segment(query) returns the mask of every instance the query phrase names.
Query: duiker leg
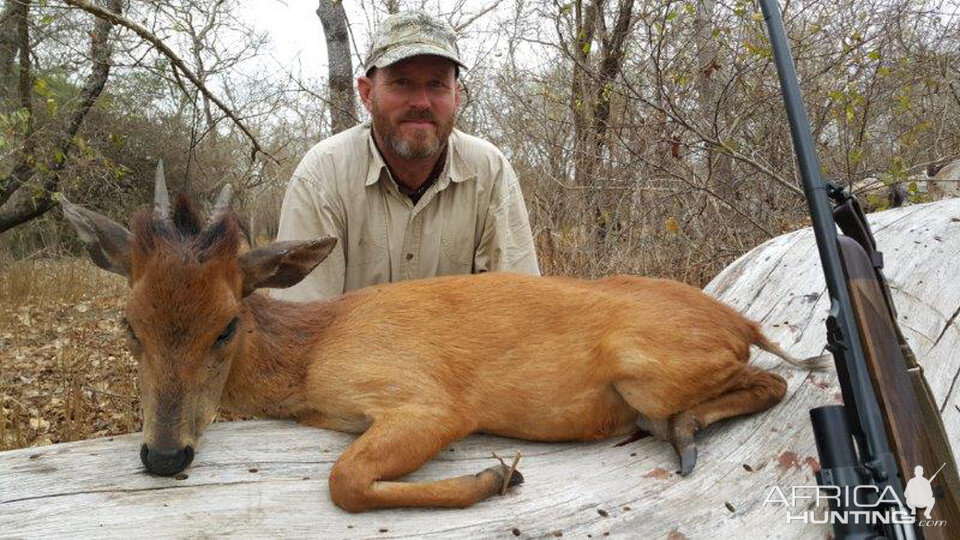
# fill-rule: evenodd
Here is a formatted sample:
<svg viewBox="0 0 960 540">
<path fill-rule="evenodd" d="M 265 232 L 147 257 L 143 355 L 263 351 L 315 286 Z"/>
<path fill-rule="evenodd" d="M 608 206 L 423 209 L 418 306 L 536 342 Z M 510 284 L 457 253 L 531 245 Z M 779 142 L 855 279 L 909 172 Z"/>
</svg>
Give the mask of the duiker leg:
<svg viewBox="0 0 960 540">
<path fill-rule="evenodd" d="M 706 374 L 698 380 L 699 384 L 690 387 L 691 395 L 683 396 L 676 392 L 672 392 L 672 403 L 662 396 L 657 396 L 648 383 L 633 379 L 617 382 L 614 386 L 627 403 L 640 413 L 637 423 L 640 428 L 674 445 L 681 463 L 681 475 L 688 475 L 696 465 L 697 453 L 693 436 L 698 430 L 720 419 L 764 410 L 779 402 L 785 393 L 786 385 L 782 378 L 757 368 L 737 363 L 730 363 L 729 369 L 717 370 L 711 378 Z M 710 392 L 703 401 L 694 398 L 694 394 Z M 699 403 L 691 408 L 689 403 Z"/>
<path fill-rule="evenodd" d="M 467 507 L 498 493 L 509 470 L 500 465 L 486 469 L 475 475 L 468 475 L 431 482 L 403 482 L 391 481 L 418 469 L 446 445 L 469 434 L 475 428 L 470 423 L 458 418 L 395 413 L 375 420 L 371 427 L 352 444 L 339 459 L 332 470 L 329 484 L 331 496 L 335 504 L 348 511 L 355 512 L 378 508 L 405 507 Z M 508 483 L 512 486 L 523 482 L 523 477 L 516 470 Z"/>
<path fill-rule="evenodd" d="M 741 369 L 741 373 L 734 379 L 735 383 L 722 394 L 674 416 L 670 420 L 670 437 L 681 459 L 681 474 L 685 476 L 691 472 L 696 464 L 697 454 L 694 438 L 697 431 L 717 421 L 735 416 L 748 414 L 765 410 L 780 402 L 786 393 L 787 383 L 779 376 L 749 365 L 744 365 Z"/>
</svg>

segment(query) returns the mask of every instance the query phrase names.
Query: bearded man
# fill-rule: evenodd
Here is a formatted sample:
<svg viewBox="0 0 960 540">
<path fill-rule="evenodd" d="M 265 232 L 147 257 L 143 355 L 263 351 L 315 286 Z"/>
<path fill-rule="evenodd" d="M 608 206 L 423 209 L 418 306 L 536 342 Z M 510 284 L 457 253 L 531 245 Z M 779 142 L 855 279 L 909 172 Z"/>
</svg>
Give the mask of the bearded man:
<svg viewBox="0 0 960 540">
<path fill-rule="evenodd" d="M 459 72 L 463 67 L 451 25 L 420 11 L 408 11 L 385 18 L 375 37 L 372 50 L 364 65 L 365 75 L 357 78 L 357 89 L 372 120 L 333 136 L 313 146 L 300 163 L 287 187 L 281 214 L 277 240 L 304 240 L 331 234 L 339 240 L 333 252 L 312 274 L 295 287 L 274 291 L 275 297 L 298 301 L 336 297 L 348 291 L 375 284 L 443 275 L 503 271 L 539 274 L 528 217 L 516 175 L 504 155 L 494 145 L 453 128 L 461 97 Z"/>
</svg>

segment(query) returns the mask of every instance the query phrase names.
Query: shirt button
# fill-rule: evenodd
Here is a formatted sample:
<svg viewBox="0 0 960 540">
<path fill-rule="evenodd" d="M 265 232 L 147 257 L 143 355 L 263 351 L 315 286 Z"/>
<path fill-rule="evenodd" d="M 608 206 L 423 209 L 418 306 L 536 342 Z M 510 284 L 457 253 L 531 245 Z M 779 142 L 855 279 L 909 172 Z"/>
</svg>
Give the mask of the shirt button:
<svg viewBox="0 0 960 540">
<path fill-rule="evenodd" d="M 411 253 L 407 253 L 406 256 L 406 260 L 410 261 L 413 257 L 413 254 Z"/>
</svg>

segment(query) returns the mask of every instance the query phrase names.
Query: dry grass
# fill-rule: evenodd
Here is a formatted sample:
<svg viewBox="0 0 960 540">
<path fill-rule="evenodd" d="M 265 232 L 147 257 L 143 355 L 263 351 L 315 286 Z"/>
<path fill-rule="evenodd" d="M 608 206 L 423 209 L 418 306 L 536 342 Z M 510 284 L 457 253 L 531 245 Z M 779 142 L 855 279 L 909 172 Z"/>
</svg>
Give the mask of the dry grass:
<svg viewBox="0 0 960 540">
<path fill-rule="evenodd" d="M 135 379 L 135 362 L 126 348 L 124 334 L 120 322 L 125 285 L 121 278 L 108 274 L 79 259 L 21 260 L 0 268 L 0 450 L 48 444 L 139 430 L 139 407 Z"/>
</svg>

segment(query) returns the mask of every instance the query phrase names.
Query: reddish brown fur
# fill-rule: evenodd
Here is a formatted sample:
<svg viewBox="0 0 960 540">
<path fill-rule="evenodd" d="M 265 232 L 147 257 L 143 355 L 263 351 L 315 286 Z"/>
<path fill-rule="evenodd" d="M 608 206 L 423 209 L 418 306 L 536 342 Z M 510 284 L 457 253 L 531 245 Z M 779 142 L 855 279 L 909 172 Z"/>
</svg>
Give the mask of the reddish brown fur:
<svg viewBox="0 0 960 540">
<path fill-rule="evenodd" d="M 249 258 L 236 256 L 238 229 L 229 214 L 218 219 L 218 233 L 198 232 L 183 214 L 176 226 L 141 215 L 134 225 L 132 292 L 126 314 L 137 337 L 134 346 L 140 359 L 147 444 L 193 445 L 218 404 L 245 413 L 294 419 L 313 426 L 362 434 L 340 458 L 329 477 L 333 502 L 350 511 L 399 506 L 468 506 L 499 491 L 504 473 L 498 466 L 473 475 L 425 483 L 396 482 L 397 478 L 415 470 L 453 440 L 478 432 L 545 441 L 601 439 L 634 431 L 638 421 L 660 426 L 705 425 L 722 418 L 766 409 L 782 399 L 786 388 L 782 378 L 747 365 L 750 345 L 765 340 L 757 325 L 696 289 L 673 281 L 620 276 L 595 281 L 502 274 L 445 277 L 370 287 L 330 301 L 297 305 L 243 292 L 254 272 Z M 222 348 L 214 343 L 232 317 L 240 317 L 236 335 Z M 182 201 L 177 212 L 193 213 Z"/>
</svg>

